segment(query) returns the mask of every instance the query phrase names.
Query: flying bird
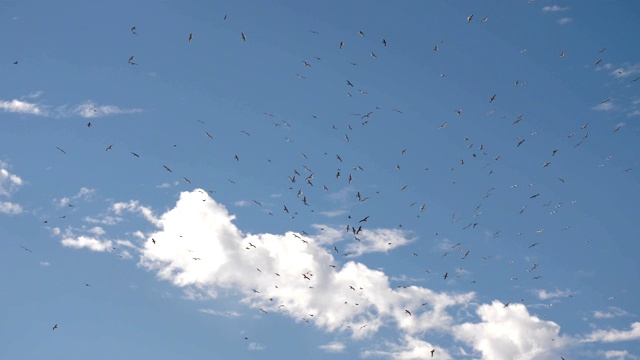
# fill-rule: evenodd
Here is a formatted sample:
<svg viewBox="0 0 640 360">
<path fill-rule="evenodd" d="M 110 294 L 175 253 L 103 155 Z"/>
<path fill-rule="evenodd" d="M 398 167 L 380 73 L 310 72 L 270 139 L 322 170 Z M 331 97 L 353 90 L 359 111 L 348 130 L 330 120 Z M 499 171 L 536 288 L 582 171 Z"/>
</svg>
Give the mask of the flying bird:
<svg viewBox="0 0 640 360">
<path fill-rule="evenodd" d="M 55 324 L 52 329 L 53 330 L 58 329 L 58 324 Z"/>
<path fill-rule="evenodd" d="M 242 31 L 241 34 L 242 40 L 246 42 L 246 36 Z"/>
<path fill-rule="evenodd" d="M 188 38 L 188 42 L 191 42 L 193 39 L 193 33 L 190 33 Z"/>
<path fill-rule="evenodd" d="M 410 314 L 408 315 L 412 316 L 411 312 L 409 310 L 405 309 L 405 313 Z"/>
<path fill-rule="evenodd" d="M 467 22 L 468 23 L 470 23 L 472 20 L 474 16 L 472 13 L 469 17 L 468 15 Z"/>
<path fill-rule="evenodd" d="M 55 148 L 64 154 L 66 154 L 66 152 L 62 149 L 59 147 L 57 147 Z"/>
<path fill-rule="evenodd" d="M 138 35 L 136 31 L 136 26 L 133 26 L 131 29 L 131 31 L 134 35 Z"/>
<path fill-rule="evenodd" d="M 387 41 L 384 39 L 382 39 L 382 43 L 386 48 L 387 44 Z"/>
</svg>

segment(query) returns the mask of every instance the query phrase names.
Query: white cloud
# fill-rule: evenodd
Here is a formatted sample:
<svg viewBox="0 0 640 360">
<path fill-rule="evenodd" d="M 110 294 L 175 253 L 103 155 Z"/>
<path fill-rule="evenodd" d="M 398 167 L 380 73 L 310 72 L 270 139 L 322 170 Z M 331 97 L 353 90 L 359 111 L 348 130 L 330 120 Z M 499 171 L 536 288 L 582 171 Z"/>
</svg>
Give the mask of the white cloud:
<svg viewBox="0 0 640 360">
<path fill-rule="evenodd" d="M 625 64 L 622 66 L 612 71 L 611 74 L 612 75 L 617 78 L 622 79 L 638 75 L 640 74 L 640 63 L 638 64 Z"/>
<path fill-rule="evenodd" d="M 572 292 L 568 289 L 564 290 L 560 290 L 548 291 L 541 289 L 537 290 L 534 290 L 535 293 L 540 300 L 546 300 L 556 298 L 566 297 L 572 294 Z"/>
<path fill-rule="evenodd" d="M 330 353 L 343 353 L 346 347 L 344 343 L 336 341 L 333 341 L 327 344 L 321 345 L 320 344 L 319 348 L 324 351 Z"/>
<path fill-rule="evenodd" d="M 157 226 L 159 225 L 158 220 L 153 213 L 150 208 L 143 206 L 139 205 L 138 201 L 131 201 L 127 203 L 123 202 L 112 204 L 112 211 L 114 211 L 116 215 L 121 215 L 125 211 L 141 214 L 146 220 Z"/>
<path fill-rule="evenodd" d="M 10 196 L 17 188 L 23 185 L 23 181 L 20 177 L 16 175 L 11 173 L 8 169 L 9 165 L 1 161 L 0 162 L 0 195 L 6 196 Z"/>
<path fill-rule="evenodd" d="M 91 101 L 86 101 L 86 102 L 75 107 L 72 113 L 80 116 L 84 118 L 92 118 L 105 116 L 112 115 L 125 114 L 138 113 L 143 111 L 140 109 L 131 109 L 121 108 L 117 106 L 113 105 L 97 105 Z"/>
<path fill-rule="evenodd" d="M 79 249 L 82 248 L 87 248 L 93 251 L 99 252 L 110 251 L 114 243 L 108 240 L 102 241 L 95 238 L 83 236 L 80 236 L 76 238 L 70 237 L 65 237 L 61 242 L 63 246 L 75 248 Z"/>
<path fill-rule="evenodd" d="M 638 359 L 638 357 L 631 355 L 628 351 L 624 350 L 608 350 L 606 351 L 601 351 L 600 354 L 604 356 L 606 360 L 607 359 L 625 360 L 626 359 Z"/>
<path fill-rule="evenodd" d="M 569 342 L 566 338 L 559 335 L 560 327 L 555 322 L 541 320 L 535 316 L 530 315 L 525 306 L 521 304 L 514 304 L 506 307 L 497 300 L 492 303 L 480 305 L 477 312 L 482 321 L 478 323 L 465 323 L 458 326 L 454 333 L 457 338 L 472 345 L 474 349 L 482 354 L 482 359 L 493 360 L 526 360 L 560 358 L 559 351 Z"/>
<path fill-rule="evenodd" d="M 616 107 L 611 100 L 607 102 L 604 102 L 597 105 L 591 108 L 592 110 L 601 111 L 608 111 L 616 109 Z"/>
<path fill-rule="evenodd" d="M 562 7 L 557 5 L 553 5 L 551 6 L 546 6 L 541 9 L 545 12 L 559 12 L 569 10 L 569 7 Z"/>
<path fill-rule="evenodd" d="M 40 261 L 40 263 L 39 264 L 44 267 L 49 266 L 50 266 L 50 263 L 46 261 Z"/>
<path fill-rule="evenodd" d="M 23 211 L 22 207 L 18 204 L 10 202 L 0 202 L 0 213 L 6 214 L 9 215 L 16 215 L 22 213 Z"/>
<path fill-rule="evenodd" d="M 229 317 L 237 317 L 241 316 L 239 312 L 233 311 L 220 311 L 212 309 L 200 309 L 197 311 L 207 314 L 216 316 Z"/>
<path fill-rule="evenodd" d="M 626 311 L 622 309 L 617 307 L 611 306 L 612 307 L 608 307 L 608 311 L 605 312 L 601 311 L 594 311 L 594 318 L 599 319 L 608 319 L 612 318 L 617 317 L 629 316 L 630 314 Z"/>
<path fill-rule="evenodd" d="M 371 230 L 365 229 L 358 235 L 355 235 L 361 240 L 349 243 L 345 250 L 347 252 L 351 252 L 353 256 L 359 256 L 365 253 L 374 252 L 387 252 L 393 249 L 407 244 L 413 241 L 412 237 L 407 236 L 406 232 L 398 229 L 375 229 Z"/>
<path fill-rule="evenodd" d="M 628 113 L 627 116 L 627 117 L 631 117 L 640 116 L 640 110 L 635 110 L 633 111 Z"/>
<path fill-rule="evenodd" d="M 322 215 L 331 218 L 341 216 L 346 214 L 348 212 L 345 210 L 334 210 L 332 211 L 324 211 L 318 212 Z"/>
<path fill-rule="evenodd" d="M 558 20 L 557 21 L 558 24 L 563 25 L 571 23 L 573 20 L 572 18 L 568 17 L 564 17 Z"/>
<path fill-rule="evenodd" d="M 248 344 L 248 349 L 252 351 L 257 351 L 264 350 L 265 348 L 265 346 L 261 344 L 253 342 L 252 342 Z"/>
<path fill-rule="evenodd" d="M 82 199 L 87 200 L 91 198 L 91 197 L 95 195 L 96 191 L 95 189 L 85 188 L 87 187 L 82 187 L 77 194 L 72 197 L 74 199 Z"/>
<path fill-rule="evenodd" d="M 322 246 L 315 236 L 302 238 L 306 244 L 289 231 L 286 235 L 263 234 L 243 234 L 232 222 L 235 217 L 229 214 L 224 206 L 217 203 L 205 193 L 197 191 L 182 193 L 175 207 L 157 218 L 151 218 L 159 230 L 148 235 L 156 240 L 156 244 L 145 241 L 139 266 L 156 272 L 159 277 L 183 288 L 194 288 L 215 298 L 220 290 L 233 290 L 242 296 L 242 302 L 251 307 L 282 314 L 299 321 L 306 317 L 316 327 L 329 331 L 350 331 L 354 337 L 364 337 L 375 333 L 383 323 L 395 324 L 403 333 L 412 334 L 435 328 L 445 332 L 454 321 L 446 310 L 451 307 L 464 305 L 474 298 L 474 293 L 453 294 L 441 293 L 415 286 L 397 290 L 391 288 L 388 277 L 382 272 L 370 269 L 363 264 L 351 261 L 340 266 L 332 251 Z M 402 242 L 398 230 L 378 229 L 369 235 Z M 113 208 L 141 208 L 137 202 L 130 202 Z M 408 316 L 404 309 L 411 309 L 413 316 Z M 328 227 L 319 236 L 332 230 Z M 317 296 L 328 293 L 333 296 Z M 310 280 L 303 278 L 304 273 Z M 339 266 L 334 269 L 331 264 Z"/>
<path fill-rule="evenodd" d="M 616 342 L 638 340 L 640 340 L 640 322 L 634 322 L 631 326 L 631 330 L 618 330 L 614 329 L 608 330 L 596 330 L 586 336 L 582 341 L 585 342 L 607 342 L 605 343 Z"/>
<path fill-rule="evenodd" d="M 36 104 L 15 99 L 11 101 L 0 100 L 0 110 L 7 112 L 26 114 L 35 115 L 46 115 L 46 114 L 43 108 Z"/>
<path fill-rule="evenodd" d="M 406 336 L 397 344 L 386 342 L 381 347 L 384 349 L 367 350 L 361 353 L 362 358 L 377 357 L 382 357 L 400 360 L 424 360 L 430 358 L 431 350 L 435 349 L 434 356 L 435 359 L 449 360 L 453 359 L 446 350 L 440 348 L 433 345 L 432 344 L 410 336 Z"/>
<path fill-rule="evenodd" d="M 105 233 L 105 231 L 100 227 L 97 226 L 90 229 L 89 228 L 89 232 L 97 236 L 104 235 Z"/>
</svg>

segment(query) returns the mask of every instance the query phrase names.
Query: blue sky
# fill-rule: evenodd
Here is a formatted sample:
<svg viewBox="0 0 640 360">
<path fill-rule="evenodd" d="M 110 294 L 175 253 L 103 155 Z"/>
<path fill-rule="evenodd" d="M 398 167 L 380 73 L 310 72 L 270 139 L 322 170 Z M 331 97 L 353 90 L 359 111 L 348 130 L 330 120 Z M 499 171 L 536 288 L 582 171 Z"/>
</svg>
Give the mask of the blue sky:
<svg viewBox="0 0 640 360">
<path fill-rule="evenodd" d="M 1 62 L 0 113 L 0 281 L 0 358 L 84 358 L 415 359 L 442 359 L 640 359 L 640 273 L 637 258 L 640 91 L 639 4 L 633 1 L 518 1 L 294 2 L 76 2 L 3 2 L 0 6 Z"/>
</svg>

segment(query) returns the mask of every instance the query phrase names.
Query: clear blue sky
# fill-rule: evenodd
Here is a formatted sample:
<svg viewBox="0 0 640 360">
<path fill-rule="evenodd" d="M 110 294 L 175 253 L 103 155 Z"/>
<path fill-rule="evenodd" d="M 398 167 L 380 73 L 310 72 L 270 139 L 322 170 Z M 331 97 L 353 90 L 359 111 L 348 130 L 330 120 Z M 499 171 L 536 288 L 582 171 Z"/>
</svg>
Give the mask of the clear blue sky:
<svg viewBox="0 0 640 360">
<path fill-rule="evenodd" d="M 255 359 L 464 359 L 640 359 L 640 268 L 638 259 L 640 121 L 640 3 L 633 1 L 355 1 L 151 2 L 0 2 L 0 240 L 4 248 L 0 253 L 0 358 L 7 359 Z"/>
</svg>

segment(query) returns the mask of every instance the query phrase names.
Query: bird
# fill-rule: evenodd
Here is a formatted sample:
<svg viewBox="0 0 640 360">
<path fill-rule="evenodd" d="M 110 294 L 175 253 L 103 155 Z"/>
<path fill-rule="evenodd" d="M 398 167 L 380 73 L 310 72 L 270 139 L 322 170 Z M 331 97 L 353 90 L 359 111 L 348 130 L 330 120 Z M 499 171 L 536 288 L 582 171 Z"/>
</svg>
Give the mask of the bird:
<svg viewBox="0 0 640 360">
<path fill-rule="evenodd" d="M 353 86 L 353 84 L 348 80 L 346 80 L 348 86 L 354 87 Z"/>
<path fill-rule="evenodd" d="M 58 329 L 58 324 L 55 324 L 52 329 L 53 330 Z"/>
<path fill-rule="evenodd" d="M 448 277 L 448 272 L 447 271 L 443 277 L 445 281 Z"/>
<path fill-rule="evenodd" d="M 365 36 L 363 32 L 364 31 L 359 31 L 358 34 L 362 37 L 364 37 Z"/>
<path fill-rule="evenodd" d="M 162 166 L 167 170 L 167 171 L 172 172 L 172 170 L 170 168 L 165 165 Z"/>
<path fill-rule="evenodd" d="M 19 246 L 26 251 L 31 252 L 33 252 L 31 250 L 23 246 Z"/>
<path fill-rule="evenodd" d="M 431 357 L 434 357 L 434 354 L 436 350 L 434 349 L 433 349 L 429 352 L 431 353 Z"/>
<path fill-rule="evenodd" d="M 382 39 L 382 44 L 386 47 L 387 46 L 387 42 L 386 39 Z"/>
<path fill-rule="evenodd" d="M 408 315 L 412 316 L 411 312 L 409 310 L 405 309 L 405 313 L 410 314 Z"/>
<path fill-rule="evenodd" d="M 246 35 L 242 32 L 241 31 L 241 36 L 242 40 L 246 42 Z"/>
<path fill-rule="evenodd" d="M 522 139 L 522 140 L 518 142 L 517 147 L 520 147 L 525 141 L 525 139 Z"/>
<path fill-rule="evenodd" d="M 470 23 L 472 20 L 474 16 L 472 13 L 469 17 L 468 15 L 467 22 L 468 23 Z"/>
<path fill-rule="evenodd" d="M 132 155 L 139 158 L 140 157 L 139 154 L 135 153 L 136 152 L 131 152 Z"/>
<path fill-rule="evenodd" d="M 59 147 L 57 147 L 55 148 L 64 154 L 66 154 L 66 152 L 62 149 Z"/>
<path fill-rule="evenodd" d="M 339 44 L 339 48 L 342 49 L 345 43 L 341 41 Z"/>
<path fill-rule="evenodd" d="M 104 150 L 107 151 L 112 150 L 113 146 L 114 145 L 110 145 Z"/>
<path fill-rule="evenodd" d="M 189 44 L 193 39 L 193 33 L 190 33 L 188 39 Z"/>
<path fill-rule="evenodd" d="M 359 221 L 359 223 L 366 222 L 368 220 L 369 216 L 367 216 L 365 217 Z"/>
<path fill-rule="evenodd" d="M 138 35 L 136 31 L 136 26 L 133 26 L 131 29 L 131 31 L 134 35 Z"/>
<path fill-rule="evenodd" d="M 492 103 L 495 99 L 496 98 L 496 94 L 493 94 L 492 97 L 491 97 L 489 102 Z"/>
</svg>

